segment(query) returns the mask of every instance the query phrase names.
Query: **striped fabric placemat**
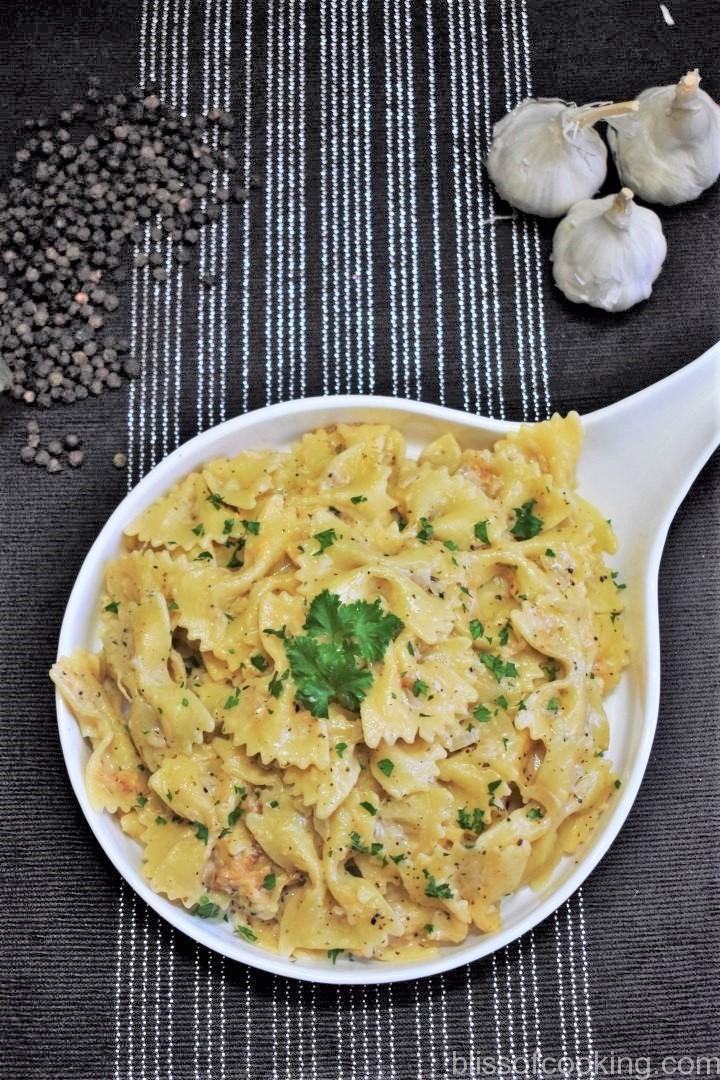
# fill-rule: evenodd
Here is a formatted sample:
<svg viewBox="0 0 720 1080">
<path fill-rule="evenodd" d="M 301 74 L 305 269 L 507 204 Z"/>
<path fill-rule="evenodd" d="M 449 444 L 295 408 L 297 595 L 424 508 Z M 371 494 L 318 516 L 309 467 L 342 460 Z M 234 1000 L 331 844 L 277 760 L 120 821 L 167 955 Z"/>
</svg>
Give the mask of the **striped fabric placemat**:
<svg viewBox="0 0 720 1080">
<path fill-rule="evenodd" d="M 123 318 L 143 371 L 127 390 L 50 415 L 47 424 L 82 426 L 90 450 L 84 469 L 56 480 L 18 464 L 22 410 L 0 401 L 6 575 L 1 575 L 4 721 L 0 732 L 4 937 L 2 1076 L 59 1080 L 270 1080 L 429 1080 L 459 1076 L 662 1076 L 669 1056 L 691 1059 L 693 1074 L 704 1075 L 697 1055 L 717 1054 L 717 739 L 712 736 L 717 712 L 717 459 L 707 467 L 679 516 L 663 565 L 664 689 L 659 736 L 642 794 L 618 843 L 586 884 L 550 920 L 489 959 L 429 980 L 380 987 L 328 988 L 267 976 L 197 947 L 155 916 L 113 872 L 82 819 L 63 772 L 47 672 L 68 590 L 91 540 L 124 491 L 183 440 L 232 415 L 284 399 L 334 392 L 395 394 L 516 420 L 541 418 L 556 410 L 596 408 L 651 383 L 706 349 L 718 336 L 718 192 L 663 214 L 671 255 L 650 303 L 616 319 L 570 306 L 553 291 L 548 260 L 552 225 L 509 213 L 494 194 L 482 166 L 493 121 L 529 94 L 585 101 L 624 97 L 706 61 L 708 89 L 717 96 L 718 12 L 673 4 L 674 27 L 655 4 L 554 4 L 546 0 L 316 0 L 143 0 L 95 5 L 7 1 L 8 34 L 0 47 L 5 162 L 11 156 L 17 119 L 77 95 L 87 74 L 99 74 L 109 89 L 140 81 L 157 83 L 162 97 L 183 111 L 230 108 L 236 116 L 233 152 L 252 197 L 211 224 L 199 241 L 199 266 L 171 267 L 167 250 L 148 238 L 138 249 L 165 254 L 170 283 L 160 288 L 146 269 L 132 269 Z M 129 454 L 125 477 L 108 467 L 113 451 Z M 215 288 L 197 287 L 202 273 L 217 275 Z"/>
</svg>

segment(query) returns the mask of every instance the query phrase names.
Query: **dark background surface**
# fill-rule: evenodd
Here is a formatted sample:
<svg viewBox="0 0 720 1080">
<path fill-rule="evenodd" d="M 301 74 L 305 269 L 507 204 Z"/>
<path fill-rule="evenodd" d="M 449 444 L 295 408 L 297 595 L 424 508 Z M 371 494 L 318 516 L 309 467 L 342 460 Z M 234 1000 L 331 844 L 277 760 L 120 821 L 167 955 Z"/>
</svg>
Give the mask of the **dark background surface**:
<svg viewBox="0 0 720 1080">
<path fill-rule="evenodd" d="M 250 166 L 265 179 L 250 205 L 249 275 L 245 278 L 243 211 L 232 209 L 227 230 L 226 299 L 204 297 L 206 317 L 199 323 L 195 267 L 170 284 L 171 320 L 151 302 L 133 309 L 147 380 L 103 398 L 39 416 L 44 437 L 81 429 L 88 455 L 83 469 L 54 478 L 18 462 L 23 423 L 32 413 L 0 398 L 2 561 L 0 791 L 3 935 L 1 1074 L 19 1078 L 376 1077 L 451 1076 L 453 1053 L 491 1055 L 531 1052 L 649 1055 L 657 1071 L 664 1055 L 718 1054 L 718 632 L 718 459 L 707 465 L 671 528 L 661 572 L 663 687 L 659 729 L 645 783 L 621 837 L 582 889 L 557 916 L 495 958 L 433 980 L 376 990 L 312 988 L 257 974 L 196 947 L 160 922 L 124 889 L 88 829 L 71 793 L 58 746 L 51 689 L 47 676 L 67 595 L 92 539 L 126 490 L 165 451 L 218 419 L 301 392 L 300 355 L 306 350 L 306 393 L 322 393 L 325 340 L 332 390 L 338 342 L 342 389 L 367 388 L 370 350 L 367 291 L 372 268 L 376 392 L 392 392 L 393 295 L 397 317 L 398 393 L 445 402 L 519 419 L 555 409 L 593 410 L 648 385 L 704 351 L 719 337 L 718 188 L 692 204 L 661 212 L 670 250 L 650 302 L 614 318 L 571 305 L 554 291 L 547 257 L 553 224 L 524 222 L 483 223 L 478 200 L 490 197 L 477 162 L 485 147 L 483 72 L 487 72 L 492 120 L 528 90 L 520 3 L 368 5 L 369 59 L 351 43 L 354 16 L 362 32 L 365 8 L 353 0 L 317 5 L 255 3 L 252 8 Z M 5 170 L 16 147 L 18 119 L 66 105 L 94 73 L 112 90 L 137 80 L 143 24 L 146 66 L 165 54 L 171 93 L 173 25 L 178 26 L 178 72 L 182 81 L 185 0 L 147 0 L 146 4 L 22 3 L 4 3 L 0 48 L 0 164 Z M 720 98 L 717 6 L 670 3 L 677 26 L 668 28 L 656 4 L 530 3 L 526 32 L 533 93 L 585 101 L 621 98 L 699 66 L 708 92 Z M 229 91 L 238 118 L 236 152 L 244 165 L 246 6 L 227 1 L 187 7 L 188 98 L 193 110 L 202 105 L 203 71 Z M 161 439 L 165 385 L 171 405 L 181 375 L 179 426 Z M 328 179 L 327 284 L 323 287 L 323 174 Z M 437 232 L 435 228 L 430 97 L 437 131 Z M 323 122 L 322 87 L 335 73 L 338 97 Z M 128 289 L 116 326 L 129 330 L 134 315 Z M 118 449 L 131 452 L 130 475 L 109 464 Z M 420 358 L 421 378 L 402 376 L 404 356 Z M 428 10 L 433 21 L 434 94 L 428 65 Z M 442 302 L 442 373 L 438 360 L 438 294 Z M 371 190 L 372 257 L 364 226 Z M 472 354 L 481 358 L 478 393 L 472 375 Z M 298 66 L 304 9 L 305 71 Z M 543 344 L 548 363 L 547 400 L 541 370 Z M 493 229 L 498 273 L 489 273 Z M 276 53 L 280 25 L 285 36 L 281 61 Z M 305 201 L 299 198 L 304 144 Z M 307 237 L 303 276 L 299 235 Z M 466 397 L 463 355 L 470 357 Z M 333 215 L 333 162 L 338 195 Z M 481 253 L 488 271 L 483 295 Z"/>
</svg>

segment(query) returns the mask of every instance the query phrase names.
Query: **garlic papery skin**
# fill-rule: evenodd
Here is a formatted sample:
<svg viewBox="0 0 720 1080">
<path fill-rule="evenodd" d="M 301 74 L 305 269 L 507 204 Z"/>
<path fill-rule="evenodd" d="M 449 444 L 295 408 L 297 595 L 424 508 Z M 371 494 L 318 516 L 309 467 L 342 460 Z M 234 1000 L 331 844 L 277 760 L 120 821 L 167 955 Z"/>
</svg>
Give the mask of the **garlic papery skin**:
<svg viewBox="0 0 720 1080">
<path fill-rule="evenodd" d="M 699 88 L 700 77 L 697 69 L 687 73 L 677 84 L 647 89 L 638 96 L 639 110 L 633 115 L 609 119 L 608 139 L 621 180 L 646 201 L 670 206 L 693 200 L 715 181 L 720 173 L 720 108 L 706 92 Z"/>
<path fill-rule="evenodd" d="M 520 210 L 550 218 L 563 216 L 576 201 L 595 195 L 605 179 L 607 168 L 607 147 L 593 127 L 596 122 L 609 116 L 623 114 L 638 107 L 635 102 L 576 107 L 559 99 L 526 99 L 494 125 L 492 143 L 487 160 L 487 169 L 499 195 L 506 201 Z"/>
<path fill-rule="evenodd" d="M 667 247 L 660 220 L 652 210 L 635 205 L 631 189 L 623 188 L 619 193 L 595 200 L 583 200 L 575 204 L 554 231 L 552 258 L 554 281 L 569 300 L 614 312 L 623 311 L 649 297 L 666 255 Z"/>
</svg>

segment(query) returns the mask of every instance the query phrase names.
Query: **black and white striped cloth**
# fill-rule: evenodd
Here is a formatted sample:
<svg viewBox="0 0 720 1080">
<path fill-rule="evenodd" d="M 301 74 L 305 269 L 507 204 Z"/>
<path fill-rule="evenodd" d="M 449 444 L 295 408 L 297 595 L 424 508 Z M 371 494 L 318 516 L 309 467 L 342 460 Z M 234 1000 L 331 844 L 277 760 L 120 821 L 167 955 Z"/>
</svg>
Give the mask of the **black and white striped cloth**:
<svg viewBox="0 0 720 1080">
<path fill-rule="evenodd" d="M 551 225 L 511 214 L 495 197 L 482 167 L 493 121 L 529 93 L 589 100 L 623 97 L 706 61 L 708 90 L 720 91 L 712 63 L 720 20 L 703 6 L 671 4 L 676 25 L 670 28 L 657 5 L 504 0 L 143 0 L 89 6 L 77 0 L 56 5 L 7 0 L 8 33 L 0 46 L 6 161 L 18 112 L 48 109 L 77 93 L 86 74 L 100 74 L 109 87 L 150 80 L 181 110 L 232 109 L 241 183 L 263 177 L 248 203 L 223 210 L 199 243 L 199 266 L 171 268 L 168 250 L 146 238 L 141 250 L 164 252 L 170 283 L 161 288 L 144 269 L 133 269 L 128 295 L 129 329 L 143 372 L 128 390 L 47 418 L 47 425 L 83 425 L 89 450 L 85 469 L 54 482 L 17 464 L 19 410 L 0 404 L 7 573 L 2 577 L 3 721 L 0 737 L 5 978 L 0 987 L 4 1021 L 0 1058 L 2 1076 L 82 1080 L 408 1080 L 470 1075 L 525 1076 L 527 1059 L 544 1059 L 543 1075 L 619 1075 L 618 1054 L 636 1058 L 634 1076 L 662 1075 L 662 1057 L 719 1053 L 712 1027 L 717 988 L 717 738 L 717 516 L 712 521 L 718 462 L 708 466 L 680 515 L 664 564 L 665 689 L 656 751 L 639 803 L 618 843 L 581 891 L 541 927 L 484 962 L 418 983 L 337 989 L 287 981 L 246 969 L 185 940 L 144 906 L 108 866 L 74 804 L 57 746 L 51 692 L 45 678 L 71 579 L 97 529 L 123 493 L 121 476 L 107 468 L 112 451 L 128 448 L 127 488 L 182 441 L 229 416 L 286 398 L 334 392 L 391 393 L 512 419 L 540 419 L 555 409 L 594 408 L 643 387 L 701 352 L 719 336 L 717 192 L 663 215 L 671 254 L 651 302 L 617 319 L 573 308 L 554 293 L 547 265 Z M 213 289 L 197 288 L 204 272 L 218 275 Z"/>
</svg>

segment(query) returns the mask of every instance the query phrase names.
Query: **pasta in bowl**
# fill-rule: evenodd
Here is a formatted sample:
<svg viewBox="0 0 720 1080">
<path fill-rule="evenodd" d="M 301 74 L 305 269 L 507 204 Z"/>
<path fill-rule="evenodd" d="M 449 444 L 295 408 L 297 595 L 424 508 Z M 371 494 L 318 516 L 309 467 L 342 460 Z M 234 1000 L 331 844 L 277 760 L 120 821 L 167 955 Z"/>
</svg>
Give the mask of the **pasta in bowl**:
<svg viewBox="0 0 720 1080">
<path fill-rule="evenodd" d="M 105 566 L 98 652 L 80 650 L 57 660 L 51 675 L 93 748 L 84 775 L 92 807 L 117 816 L 126 835 L 140 845 L 146 884 L 205 923 L 216 922 L 247 944 L 295 958 L 417 961 L 477 934 L 492 935 L 501 926 L 502 900 L 527 885 L 543 886 L 563 856 L 581 853 L 620 783 L 607 756 L 609 729 L 602 700 L 616 685 L 629 657 L 623 626 L 623 585 L 603 560 L 616 546 L 610 524 L 575 491 L 575 467 L 581 444 L 580 420 L 574 413 L 513 431 L 486 448 L 464 448 L 451 430 L 438 434 L 412 459 L 399 430 L 385 423 L 340 423 L 304 434 L 289 450 L 259 449 L 213 459 L 186 475 L 125 528 L 122 550 Z"/>
</svg>

